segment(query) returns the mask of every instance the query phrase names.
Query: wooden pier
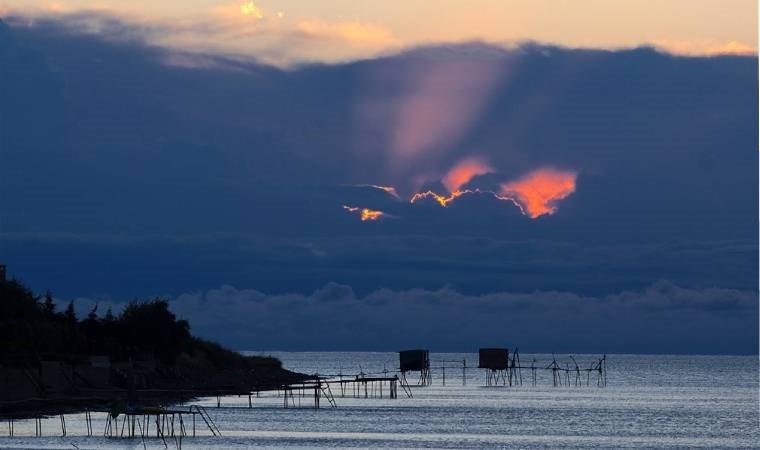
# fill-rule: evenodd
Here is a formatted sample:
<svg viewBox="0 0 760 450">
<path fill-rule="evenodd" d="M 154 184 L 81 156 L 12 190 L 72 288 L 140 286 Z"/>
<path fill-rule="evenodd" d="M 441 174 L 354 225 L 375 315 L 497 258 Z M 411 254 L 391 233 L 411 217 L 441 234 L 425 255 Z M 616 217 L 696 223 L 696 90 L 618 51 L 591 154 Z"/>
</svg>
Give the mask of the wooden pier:
<svg viewBox="0 0 760 450">
<path fill-rule="evenodd" d="M 351 388 L 350 393 L 353 398 L 383 398 L 386 392 L 388 398 L 393 399 L 398 398 L 398 386 L 401 385 L 402 389 L 409 399 L 413 397 L 410 387 L 397 376 L 389 377 L 365 377 L 350 379 L 327 380 L 326 383 L 338 385 L 341 393 L 341 397 L 346 397 L 347 388 Z"/>
<path fill-rule="evenodd" d="M 284 385 L 276 389 L 268 389 L 257 391 L 256 395 L 261 392 L 276 391 L 282 394 L 284 408 L 305 407 L 320 408 L 322 398 L 326 399 L 331 408 L 338 407 L 335 398 L 332 387 L 334 385 L 341 398 L 351 397 L 368 399 L 373 398 L 379 398 L 398 399 L 398 386 L 400 385 L 407 398 L 414 398 L 411 389 L 398 375 L 390 377 L 386 376 L 382 377 L 362 376 L 357 375 L 353 378 L 343 379 L 341 375 L 336 379 L 329 377 L 319 377 L 314 381 L 294 384 Z M 303 401 L 308 398 L 314 399 L 310 405 Z M 249 408 L 253 406 L 249 397 Z"/>
<path fill-rule="evenodd" d="M 166 407 L 162 406 L 121 406 L 113 400 L 133 396 L 157 399 L 163 393 L 175 398 L 217 397 L 216 406 L 221 408 L 221 398 L 227 396 L 248 396 L 248 408 L 254 408 L 253 399 L 266 392 L 273 392 L 282 397 L 284 409 L 301 407 L 319 409 L 326 400 L 330 408 L 337 408 L 335 391 L 338 398 L 373 399 L 398 399 L 399 386 L 408 399 L 414 398 L 412 387 L 423 388 L 433 383 L 433 369 L 440 369 L 441 386 L 446 386 L 446 368 L 455 373 L 461 370 L 461 385 L 467 385 L 468 370 L 484 370 L 486 387 L 507 386 L 523 386 L 523 370 L 529 373 L 531 386 L 537 386 L 539 372 L 550 372 L 552 387 L 607 386 L 607 361 L 606 354 L 586 367 L 581 367 L 573 356 L 568 356 L 569 361 L 562 365 L 553 354 L 549 364 L 541 364 L 534 358 L 529 366 L 521 364 L 519 350 L 493 349 L 480 349 L 478 366 L 468 365 L 466 360 L 442 360 L 432 364 L 427 350 L 400 352 L 400 369 L 393 374 L 386 369 L 377 373 L 365 373 L 363 369 L 356 375 L 313 375 L 302 381 L 287 384 L 243 387 L 237 386 L 213 391 L 177 390 L 149 390 L 90 392 L 100 397 L 60 398 L 41 398 L 10 402 L 0 402 L 0 414 L 5 410 L 15 410 L 17 414 L 1 414 L 8 427 L 8 436 L 15 436 L 15 419 L 30 418 L 35 422 L 35 436 L 43 436 L 43 418 L 59 417 L 61 436 L 67 436 L 66 414 L 84 413 L 86 436 L 93 436 L 93 413 L 106 413 L 106 418 L 103 436 L 111 438 L 154 438 L 180 440 L 185 437 L 195 436 L 198 425 L 213 436 L 221 436 L 221 432 L 204 407 L 198 405 Z M 411 386 L 406 380 L 406 372 L 420 372 L 420 383 Z M 112 406 L 104 407 L 110 401 Z"/>
<path fill-rule="evenodd" d="M 143 438 L 151 436 L 151 426 L 155 431 L 155 437 L 163 439 L 167 438 L 184 437 L 189 435 L 196 436 L 196 417 L 200 418 L 213 436 L 221 436 L 221 432 L 203 406 L 192 405 L 186 408 L 177 408 L 149 407 L 128 408 L 123 411 L 113 411 L 108 413 L 104 433 L 105 437 L 139 437 Z M 190 422 L 186 426 L 184 418 L 190 418 Z"/>
</svg>

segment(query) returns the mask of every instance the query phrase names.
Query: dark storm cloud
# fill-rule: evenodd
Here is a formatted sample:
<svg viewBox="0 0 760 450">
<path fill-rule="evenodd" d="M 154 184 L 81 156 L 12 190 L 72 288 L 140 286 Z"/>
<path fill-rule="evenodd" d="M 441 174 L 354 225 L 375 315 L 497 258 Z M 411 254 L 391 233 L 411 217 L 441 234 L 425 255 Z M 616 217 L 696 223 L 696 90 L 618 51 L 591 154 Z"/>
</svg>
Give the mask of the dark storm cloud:
<svg viewBox="0 0 760 450">
<path fill-rule="evenodd" d="M 385 222 L 375 231 L 420 233 L 435 220 L 433 232 L 457 233 L 477 218 L 472 234 L 535 236 L 574 240 L 586 235 L 656 239 L 687 236 L 707 239 L 756 236 L 756 153 L 757 109 L 751 93 L 756 92 L 756 57 L 681 58 L 642 49 L 616 52 L 566 49 L 528 45 L 511 51 L 478 44 L 417 49 L 401 55 L 337 65 L 305 66 L 288 71 L 213 55 L 198 55 L 200 67 L 172 66 L 166 60 L 193 57 L 139 43 L 143 27 L 87 14 L 64 19 L 64 24 L 49 19 L 5 31 L 4 47 L 36 55 L 40 63 L 34 66 L 11 59 L 6 66 L 12 80 L 24 80 L 32 73 L 46 73 L 41 81 L 12 88 L 13 96 L 29 97 L 26 107 L 45 115 L 45 123 L 62 124 L 56 133 L 36 134 L 37 118 L 6 112 L 15 141 L 34 140 L 35 150 L 20 154 L 16 171 L 4 166 L 3 179 L 10 194 L 4 206 L 4 231 L 117 231 L 130 233 L 227 231 L 293 234 L 331 233 L 343 219 L 341 184 L 395 185 L 406 199 L 412 187 L 437 186 L 444 173 L 464 157 L 479 156 L 494 168 L 492 187 L 544 165 L 580 172 L 575 193 L 559 203 L 559 213 L 537 225 L 524 219 L 510 203 L 468 198 L 445 214 L 371 198 L 357 199 L 358 206 L 389 211 L 402 220 Z M 25 184 L 28 169 L 57 183 Z M 74 33 L 77 21 L 94 24 L 98 34 Z M 131 37 L 109 41 L 108 36 Z"/>
</svg>

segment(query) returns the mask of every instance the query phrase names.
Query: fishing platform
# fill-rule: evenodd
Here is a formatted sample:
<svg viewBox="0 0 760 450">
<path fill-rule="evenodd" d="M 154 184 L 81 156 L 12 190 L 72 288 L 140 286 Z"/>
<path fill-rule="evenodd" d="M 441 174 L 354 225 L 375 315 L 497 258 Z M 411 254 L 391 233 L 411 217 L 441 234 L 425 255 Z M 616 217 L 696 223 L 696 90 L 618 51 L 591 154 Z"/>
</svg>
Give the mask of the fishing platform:
<svg viewBox="0 0 760 450">
<path fill-rule="evenodd" d="M 534 357 L 529 365 L 522 364 L 519 349 L 497 348 L 480 348 L 478 352 L 478 366 L 468 365 L 466 359 L 431 361 L 429 349 L 405 350 L 398 352 L 398 370 L 389 371 L 384 367 L 382 371 L 367 373 L 360 366 L 357 374 L 313 374 L 299 382 L 234 388 L 209 392 L 181 390 L 163 390 L 162 392 L 180 398 L 216 397 L 216 408 L 222 408 L 221 398 L 235 396 L 248 396 L 247 408 L 254 409 L 254 399 L 268 392 L 282 398 L 283 408 L 319 408 L 326 403 L 331 408 L 338 408 L 337 398 L 397 400 L 399 396 L 399 387 L 406 398 L 414 399 L 413 388 L 426 388 L 433 384 L 434 372 L 440 371 L 441 386 L 446 386 L 446 369 L 450 374 L 461 371 L 461 385 L 467 386 L 468 372 L 474 370 L 483 371 L 484 387 L 511 387 L 524 386 L 523 371 L 527 372 L 530 385 L 537 386 L 540 374 L 549 374 L 552 387 L 607 387 L 607 359 L 605 355 L 582 367 L 571 354 L 563 365 L 553 353 L 551 361 L 540 363 Z M 85 422 L 86 436 L 93 436 L 93 413 L 105 413 L 103 436 L 109 438 L 159 438 L 166 444 L 166 439 L 173 439 L 179 447 L 183 438 L 196 436 L 201 429 L 206 436 L 222 436 L 221 432 L 206 407 L 199 405 L 126 405 L 122 403 L 126 393 L 112 390 L 97 398 L 39 398 L 16 401 L 0 401 L 0 418 L 7 422 L 8 436 L 16 436 L 15 420 L 35 420 L 35 437 L 43 436 L 43 419 L 57 418 L 60 423 L 60 436 L 68 436 L 66 417 L 75 414 Z M 113 403 L 108 407 L 89 407 L 94 404 L 104 405 L 109 394 Z M 225 404 L 224 408 L 241 408 L 239 401 L 233 407 Z M 130 394 L 150 394 L 138 390 Z M 18 411 L 14 415 L 6 411 Z"/>
</svg>

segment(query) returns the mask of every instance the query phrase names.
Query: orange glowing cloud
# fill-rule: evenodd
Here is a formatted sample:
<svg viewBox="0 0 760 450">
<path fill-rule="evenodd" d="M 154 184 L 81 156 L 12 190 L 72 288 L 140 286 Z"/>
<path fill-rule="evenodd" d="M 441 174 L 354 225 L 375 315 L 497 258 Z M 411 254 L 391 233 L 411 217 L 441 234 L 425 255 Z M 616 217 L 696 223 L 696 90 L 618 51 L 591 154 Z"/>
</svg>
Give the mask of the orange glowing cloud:
<svg viewBox="0 0 760 450">
<path fill-rule="evenodd" d="M 464 159 L 447 172 L 441 181 L 449 192 L 448 196 L 439 194 L 431 190 L 423 192 L 415 193 L 410 199 L 410 203 L 414 203 L 420 200 L 427 199 L 434 199 L 441 207 L 447 207 L 452 201 L 465 194 L 480 192 L 480 190 L 460 189 L 463 186 L 470 182 L 474 177 L 494 172 L 495 171 L 481 159 L 473 157 Z"/>
<path fill-rule="evenodd" d="M 310 37 L 327 38 L 362 46 L 381 48 L 387 46 L 391 46 L 397 43 L 396 39 L 389 30 L 383 27 L 372 23 L 354 22 L 350 21 L 330 22 L 319 20 L 305 20 L 297 23 L 297 30 L 305 36 Z"/>
<path fill-rule="evenodd" d="M 699 40 L 686 40 L 660 39 L 653 42 L 654 46 L 665 51 L 679 55 L 692 56 L 712 56 L 729 55 L 752 56 L 757 55 L 758 49 L 754 46 L 734 40 L 730 41 L 722 41 L 705 39 Z"/>
<path fill-rule="evenodd" d="M 494 172 L 495 171 L 479 158 L 468 158 L 463 160 L 452 168 L 444 177 L 441 181 L 448 191 L 453 193 L 457 191 L 464 185 L 470 182 L 474 177 Z"/>
<path fill-rule="evenodd" d="M 456 199 L 464 194 L 476 192 L 475 191 L 467 190 L 462 191 L 458 190 L 451 193 L 447 196 L 440 195 L 430 190 L 424 192 L 416 193 L 410 198 L 410 203 L 414 203 L 420 200 L 427 199 L 429 198 L 434 200 L 443 207 L 447 207 L 449 203 Z"/>
<path fill-rule="evenodd" d="M 511 200 L 519 206 L 524 214 L 534 219 L 542 215 L 553 214 L 556 210 L 556 203 L 575 192 L 577 173 L 573 171 L 564 171 L 548 168 L 540 168 L 515 181 L 502 184 L 499 198 L 503 200 Z"/>
<path fill-rule="evenodd" d="M 373 210 L 366 208 L 362 208 L 343 205 L 344 209 L 351 213 L 358 213 L 362 222 L 371 221 L 377 220 L 387 215 L 382 211 L 377 210 Z"/>
</svg>

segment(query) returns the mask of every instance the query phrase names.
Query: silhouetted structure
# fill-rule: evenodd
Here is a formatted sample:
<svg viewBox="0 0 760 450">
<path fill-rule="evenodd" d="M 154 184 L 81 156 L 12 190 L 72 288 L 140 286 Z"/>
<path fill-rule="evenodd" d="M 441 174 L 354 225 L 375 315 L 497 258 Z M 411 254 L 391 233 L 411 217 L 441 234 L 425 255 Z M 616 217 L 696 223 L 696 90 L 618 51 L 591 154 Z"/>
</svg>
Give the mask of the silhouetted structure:
<svg viewBox="0 0 760 450">
<path fill-rule="evenodd" d="M 4 282 L 6 279 L 6 266 L 2 264 L 0 264 L 0 282 Z"/>
<path fill-rule="evenodd" d="M 415 372 L 420 372 L 419 386 L 429 386 L 431 381 L 430 374 L 430 368 L 429 351 L 417 349 L 418 350 L 407 350 L 399 352 L 399 370 L 402 378 L 406 384 L 406 372 L 414 371 Z"/>
<path fill-rule="evenodd" d="M 483 368 L 493 370 L 505 370 L 508 366 L 508 356 L 509 352 L 508 349 L 496 348 L 481 348 L 479 351 L 479 368 Z"/>
<path fill-rule="evenodd" d="M 500 379 L 504 385 L 507 379 L 507 371 L 509 364 L 509 353 L 508 349 L 498 348 L 481 348 L 479 351 L 479 363 L 478 367 L 482 369 L 486 369 L 486 386 L 498 385 Z"/>
</svg>

